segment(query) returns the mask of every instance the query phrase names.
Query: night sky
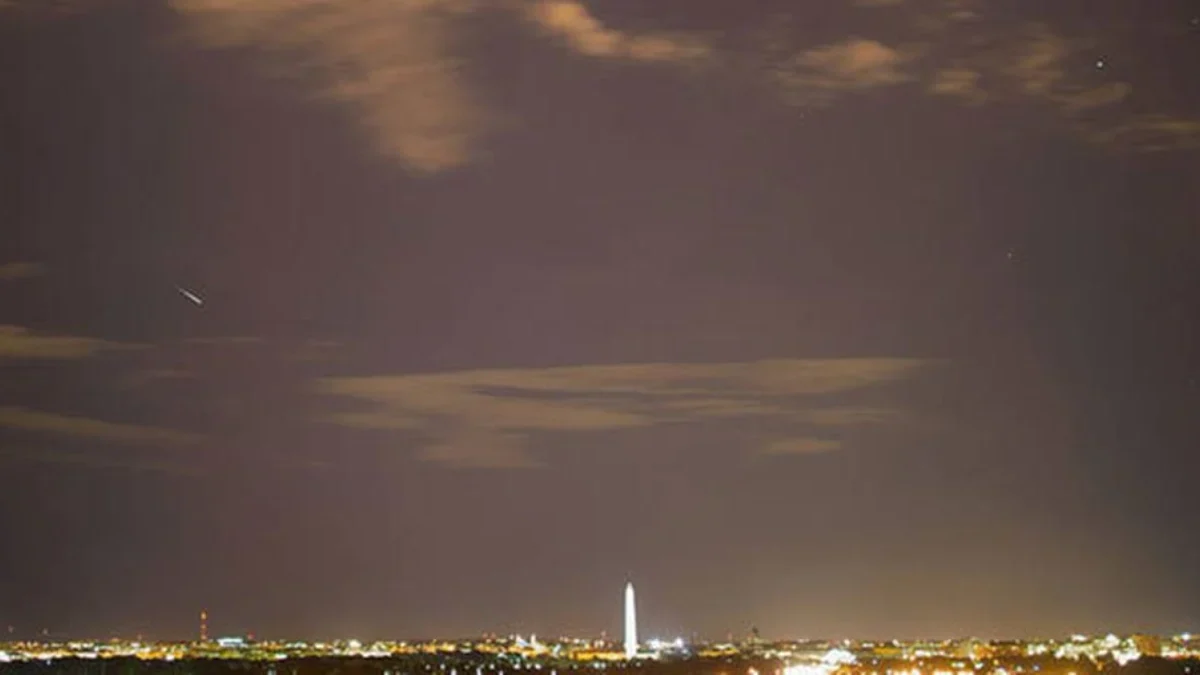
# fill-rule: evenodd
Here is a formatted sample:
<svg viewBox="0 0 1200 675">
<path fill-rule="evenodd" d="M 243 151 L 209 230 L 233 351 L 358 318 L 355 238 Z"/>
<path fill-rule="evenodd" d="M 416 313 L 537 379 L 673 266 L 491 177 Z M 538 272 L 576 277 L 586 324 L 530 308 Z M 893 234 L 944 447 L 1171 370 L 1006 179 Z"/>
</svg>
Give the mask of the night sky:
<svg viewBox="0 0 1200 675">
<path fill-rule="evenodd" d="M 625 575 L 635 580 L 646 636 L 744 636 L 754 625 L 769 637 L 1035 636 L 1079 631 L 1200 630 L 1200 39 L 1200 3 L 1170 0 L 2 0 L 0 11 L 0 629 L 12 635 L 194 637 L 204 607 L 213 633 L 306 638 L 453 637 L 489 633 L 618 634 Z"/>
</svg>

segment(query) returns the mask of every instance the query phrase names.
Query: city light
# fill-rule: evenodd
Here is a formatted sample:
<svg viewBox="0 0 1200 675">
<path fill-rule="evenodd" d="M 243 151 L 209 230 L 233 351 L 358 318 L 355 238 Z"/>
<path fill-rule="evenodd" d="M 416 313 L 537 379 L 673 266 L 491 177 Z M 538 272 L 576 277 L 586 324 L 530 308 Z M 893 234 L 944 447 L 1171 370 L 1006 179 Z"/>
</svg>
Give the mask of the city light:
<svg viewBox="0 0 1200 675">
<path fill-rule="evenodd" d="M 764 640 L 755 629 L 740 639 L 711 642 L 653 638 L 639 643 L 634 586 L 627 582 L 623 592 L 624 630 L 620 641 L 582 637 L 538 638 L 537 634 L 454 640 L 398 641 L 349 639 L 321 641 L 255 639 L 252 635 L 229 635 L 209 639 L 210 614 L 200 612 L 199 640 L 184 642 L 159 642 L 144 640 L 18 641 L 0 644 L 0 663 L 51 663 L 64 659 L 100 660 L 131 659 L 142 661 L 233 660 L 251 662 L 277 662 L 295 659 L 340 658 L 392 660 L 396 664 L 382 669 L 386 673 L 429 671 L 439 660 L 438 672 L 497 675 L 534 671 L 548 672 L 642 668 L 658 663 L 695 663 L 698 672 L 756 675 L 1094 675 L 1113 665 L 1121 667 L 1148 657 L 1179 660 L 1200 658 L 1200 646 L 1188 631 L 1171 637 L 1108 634 L 1094 637 L 1077 633 L 1057 639 L 990 641 L 981 639 L 884 641 Z"/>
</svg>

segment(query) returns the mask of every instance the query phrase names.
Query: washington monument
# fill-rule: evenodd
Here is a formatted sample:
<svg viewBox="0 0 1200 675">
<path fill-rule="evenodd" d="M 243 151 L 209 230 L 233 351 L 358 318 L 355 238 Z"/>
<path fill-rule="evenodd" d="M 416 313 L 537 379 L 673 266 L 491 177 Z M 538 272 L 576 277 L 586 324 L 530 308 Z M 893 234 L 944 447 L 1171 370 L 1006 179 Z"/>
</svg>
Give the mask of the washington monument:
<svg viewBox="0 0 1200 675">
<path fill-rule="evenodd" d="M 624 650 L 626 658 L 630 659 L 634 657 L 638 650 L 636 614 L 635 595 L 634 587 L 631 581 L 627 581 L 625 589 L 624 642 Z"/>
</svg>

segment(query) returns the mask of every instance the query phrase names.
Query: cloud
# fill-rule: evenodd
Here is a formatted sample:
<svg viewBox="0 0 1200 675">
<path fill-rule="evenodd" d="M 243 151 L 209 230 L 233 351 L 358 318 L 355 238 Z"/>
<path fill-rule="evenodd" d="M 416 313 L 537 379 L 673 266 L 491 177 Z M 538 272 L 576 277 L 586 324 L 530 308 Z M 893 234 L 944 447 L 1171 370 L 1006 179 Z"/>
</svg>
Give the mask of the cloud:
<svg viewBox="0 0 1200 675">
<path fill-rule="evenodd" d="M 759 28 L 741 32 L 761 37 L 748 46 L 669 26 L 651 31 L 628 31 L 608 25 L 579 0 L 168 0 L 171 7 L 188 21 L 201 45 L 249 49 L 274 71 L 301 80 L 316 98 L 339 102 L 352 112 L 376 149 L 417 173 L 433 174 L 463 166 L 474 158 L 480 137 L 496 126 L 497 116 L 488 111 L 472 87 L 462 45 L 469 18 L 515 15 L 580 55 L 646 64 L 727 66 L 703 71 L 715 77 L 748 63 L 788 103 L 801 106 L 832 103 L 847 95 L 914 83 L 941 99 L 975 106 L 1015 102 L 1045 106 L 1088 140 L 1134 150 L 1194 149 L 1196 116 L 1162 109 L 1143 95 L 1135 111 L 1132 84 L 1124 80 L 1099 81 L 1085 56 L 1105 39 L 1101 34 L 1070 37 L 1043 22 L 1018 22 L 990 11 L 981 0 L 850 0 L 848 8 L 887 8 L 887 34 L 867 34 L 863 25 L 846 25 L 840 38 L 821 45 L 796 45 L 787 15 L 764 13 Z M 848 21 L 861 20 L 870 10 L 847 12 Z M 62 6 L 83 7 L 98 4 L 77 0 Z"/>
<path fill-rule="evenodd" d="M 123 386 L 130 388 L 136 388 L 149 385 L 157 382 L 187 380 L 193 380 L 198 379 L 198 374 L 188 370 L 169 368 L 152 368 L 132 373 L 122 381 Z"/>
<path fill-rule="evenodd" d="M 1179 117 L 1167 114 L 1147 114 L 1136 115 L 1109 126 L 1089 129 L 1085 132 L 1088 138 L 1100 144 L 1141 151 L 1194 150 L 1200 149 L 1200 118 Z"/>
<path fill-rule="evenodd" d="M 824 86 L 835 88 L 860 88 L 894 84 L 907 80 L 906 76 L 900 73 L 899 68 L 908 58 L 895 49 L 873 40 L 855 38 L 842 43 L 818 48 L 805 53 L 800 58 L 800 62 L 819 75 L 818 82 Z"/>
<path fill-rule="evenodd" d="M 915 54 L 911 48 L 894 48 L 875 40 L 854 37 L 842 42 L 816 47 L 787 57 L 771 70 L 773 78 L 788 100 L 804 104 L 832 102 L 839 94 L 901 84 L 912 79 L 912 75 L 906 72 L 905 67 L 914 60 Z"/>
<path fill-rule="evenodd" d="M 37 263 L 25 262 L 9 262 L 11 263 L 0 264 L 0 281 L 5 281 L 23 279 L 38 276 L 44 273 L 44 267 Z"/>
<path fill-rule="evenodd" d="M 26 328 L 9 325 L 0 325 L 0 359 L 74 359 L 87 357 L 104 350 L 125 349 L 138 348 L 134 345 L 124 345 L 91 338 L 37 335 L 29 332 Z"/>
<path fill-rule="evenodd" d="M 1096 68 L 1096 55 L 1101 50 L 1133 54 L 1137 48 L 1124 33 L 1092 33 L 1070 35 L 1045 22 L 1017 20 L 993 13 L 981 0 L 853 0 L 852 5 L 862 8 L 889 8 L 887 38 L 847 30 L 848 38 L 825 45 L 798 49 L 783 36 L 796 33 L 787 17 L 770 19 L 775 26 L 759 44 L 759 63 L 768 63 L 763 75 L 786 103 L 800 107 L 836 102 L 847 94 L 918 83 L 929 95 L 975 107 L 997 104 L 1019 104 L 1042 108 L 1062 121 L 1063 130 L 1075 131 L 1085 141 L 1131 151 L 1195 150 L 1200 117 L 1188 112 L 1163 110 L 1168 98 L 1143 91 L 1135 98 L 1135 86 L 1109 68 Z M 1136 38 L 1141 43 L 1155 39 L 1149 32 Z"/>
<path fill-rule="evenodd" d="M 1124 150 L 1139 151 L 1187 150 L 1196 149 L 1200 117 L 1159 109 L 1164 101 L 1145 91 L 1135 100 L 1135 86 L 1106 69 L 1097 68 L 1095 55 L 1101 46 L 1120 38 L 1102 35 L 1068 36 L 1045 23 L 1031 22 L 997 30 L 1000 21 L 961 23 L 982 16 L 982 5 L 964 0 L 946 3 L 936 21 L 922 23 L 934 31 L 930 57 L 925 65 L 927 92 L 973 106 L 996 103 L 1023 103 L 1044 107 L 1057 115 L 1084 140 Z M 1148 34 L 1139 40 L 1153 39 Z"/>
<path fill-rule="evenodd" d="M 196 476 L 204 474 L 198 467 L 159 458 L 147 458 L 124 455 L 120 456 L 103 455 L 92 452 L 70 452 L 8 448 L 0 448 L 0 460 L 7 459 L 19 462 L 88 468 L 114 469 L 179 476 Z"/>
<path fill-rule="evenodd" d="M 99 4 L 104 0 L 0 0 L 0 11 L 11 10 L 26 10 L 44 13 L 67 14 L 89 9 Z"/>
<path fill-rule="evenodd" d="M 330 423 L 358 429 L 391 430 L 414 430 L 421 429 L 424 425 L 424 418 L 416 415 L 407 415 L 395 410 L 383 412 L 351 412 L 335 413 L 323 416 L 320 420 Z"/>
<path fill-rule="evenodd" d="M 513 433 L 483 433 L 477 432 L 457 435 L 433 441 L 419 449 L 416 455 L 418 459 L 456 469 L 524 469 L 541 468 L 545 465 L 531 456 L 524 447 L 525 436 Z"/>
<path fill-rule="evenodd" d="M 827 426 L 856 426 L 870 424 L 892 423 L 900 421 L 905 417 L 901 412 L 893 409 L 879 408 L 842 406 L 844 407 L 822 408 L 803 412 L 799 414 L 799 418 L 816 425 Z"/>
<path fill-rule="evenodd" d="M 812 438 L 787 438 L 769 441 L 762 450 L 764 454 L 772 456 L 821 454 L 839 449 L 840 443 L 836 441 Z"/>
<path fill-rule="evenodd" d="M 1036 96 L 1050 96 L 1056 87 L 1066 76 L 1065 61 L 1074 51 L 1066 39 L 1052 32 L 1044 25 L 1036 24 L 1027 28 L 1027 35 L 1020 39 L 1016 45 L 1014 57 L 1003 68 L 1003 72 L 1015 82 L 1023 93 Z"/>
<path fill-rule="evenodd" d="M 324 416 L 320 420 L 356 429 L 398 432 L 410 435 L 422 444 L 417 458 L 454 467 L 535 467 L 542 463 L 529 454 L 527 439 L 533 434 L 582 434 L 642 429 L 657 425 L 702 424 L 737 418 L 755 418 L 757 430 L 781 424 L 789 438 L 804 430 L 822 427 L 851 427 L 902 420 L 898 412 L 885 408 L 851 406 L 830 400 L 912 376 L 929 362 L 911 359 L 836 359 L 814 360 L 781 359 L 753 362 L 702 364 L 663 363 L 482 370 L 429 374 L 326 378 L 319 381 L 318 392 L 359 402 L 359 409 Z"/>
<path fill-rule="evenodd" d="M 1096 49 L 1097 39 L 1069 38 L 1040 23 L 1032 23 L 1016 32 L 1014 37 L 1000 39 L 998 48 L 985 49 L 972 56 L 981 69 L 990 69 L 994 85 L 987 98 L 997 100 L 1011 99 L 1014 95 L 1052 108 L 1087 140 L 1102 145 L 1136 151 L 1182 150 L 1195 149 L 1200 118 L 1157 112 L 1146 112 L 1145 107 L 1154 103 L 1146 96 L 1139 102 L 1140 111 L 1129 108 L 1135 88 L 1131 83 L 1118 79 L 1101 82 L 1093 59 L 1088 55 Z M 1006 82 L 1010 85 L 1004 89 L 999 86 Z"/>
<path fill-rule="evenodd" d="M 586 6 L 576 0 L 540 0 L 528 6 L 527 15 L 534 23 L 548 33 L 561 37 L 567 45 L 579 53 L 594 57 L 621 58 L 635 61 L 684 63 L 701 61 L 712 56 L 712 47 L 699 37 L 676 33 L 629 34 L 607 27 L 589 12 Z"/>
<path fill-rule="evenodd" d="M 190 345 L 222 347 L 254 346 L 264 344 L 265 340 L 259 337 L 249 336 L 221 336 L 217 337 L 203 337 L 187 338 L 183 340 L 184 344 Z"/>
<path fill-rule="evenodd" d="M 138 445 L 181 445 L 194 444 L 201 439 L 196 435 L 154 427 L 114 423 L 82 417 L 62 415 L 9 406 L 0 406 L 0 427 L 26 432 L 45 433 Z"/>
<path fill-rule="evenodd" d="M 272 70 L 302 79 L 320 97 L 350 106 L 381 152 L 417 172 L 431 174 L 463 166 L 473 158 L 478 138 L 494 127 L 494 118 L 473 92 L 459 48 L 462 21 L 471 14 L 513 10 L 548 34 L 556 35 L 576 51 L 594 57 L 621 58 L 638 62 L 692 63 L 709 58 L 712 49 L 704 40 L 690 35 L 665 32 L 630 34 L 606 27 L 581 4 L 570 0 L 539 0 L 485 3 L 478 0 L 169 0 L 173 9 L 190 20 L 201 43 L 216 48 L 252 48 L 268 59 Z"/>
<path fill-rule="evenodd" d="M 935 75 L 929 88 L 932 93 L 939 95 L 954 97 L 970 104 L 981 104 L 987 100 L 987 94 L 980 86 L 981 73 L 968 68 L 950 68 L 939 70 Z"/>
<path fill-rule="evenodd" d="M 349 105 L 373 137 L 377 148 L 416 172 L 433 173 L 461 166 L 471 159 L 474 139 L 489 126 L 488 119 L 466 85 L 463 62 L 455 56 L 455 22 L 478 5 L 469 0 L 171 0 L 171 7 L 194 22 L 200 40 L 213 47 L 248 47 L 258 49 L 265 57 L 278 56 L 271 65 L 310 83 L 317 96 Z"/>
<path fill-rule="evenodd" d="M 984 0 L 941 0 L 940 8 L 943 18 L 950 22 L 961 22 L 974 20 L 980 18 L 983 7 Z"/>
<path fill-rule="evenodd" d="M 1021 93 L 1054 104 L 1065 114 L 1071 115 L 1082 111 L 1114 104 L 1124 100 L 1133 90 L 1128 82 L 1115 81 L 1096 86 L 1081 85 L 1067 75 L 1071 62 L 1082 50 L 1091 46 L 1090 42 L 1079 40 L 1069 40 L 1041 24 L 1033 24 L 1025 29 L 1024 34 L 1017 42 L 1014 54 L 1000 70 L 1015 83 Z"/>
<path fill-rule="evenodd" d="M 295 361 L 311 363 L 329 362 L 338 358 L 345 346 L 339 342 L 327 340 L 308 340 L 289 352 L 288 357 Z"/>
<path fill-rule="evenodd" d="M 1070 90 L 1059 94 L 1054 99 L 1060 106 L 1063 113 L 1067 115 L 1073 115 L 1093 109 L 1108 106 L 1121 102 L 1131 95 L 1133 88 L 1128 82 L 1112 82 L 1091 88 L 1082 88 Z"/>
</svg>

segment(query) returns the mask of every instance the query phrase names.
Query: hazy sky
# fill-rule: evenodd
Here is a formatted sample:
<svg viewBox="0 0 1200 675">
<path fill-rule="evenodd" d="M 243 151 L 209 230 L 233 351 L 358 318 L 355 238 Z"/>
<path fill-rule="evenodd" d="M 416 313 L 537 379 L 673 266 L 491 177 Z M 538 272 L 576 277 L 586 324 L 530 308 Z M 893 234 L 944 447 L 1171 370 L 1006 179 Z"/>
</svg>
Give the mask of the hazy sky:
<svg viewBox="0 0 1200 675">
<path fill-rule="evenodd" d="M 193 636 L 203 607 L 214 633 L 309 637 L 420 637 L 502 632 L 617 634 L 625 575 L 635 580 L 647 635 L 871 636 L 1060 634 L 1078 630 L 1198 630 L 1200 363 L 1200 7 L 1185 0 L 587 0 L 6 0 L 0 13 L 0 615 L 13 634 Z"/>
</svg>

